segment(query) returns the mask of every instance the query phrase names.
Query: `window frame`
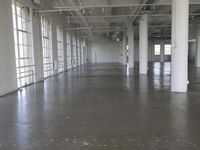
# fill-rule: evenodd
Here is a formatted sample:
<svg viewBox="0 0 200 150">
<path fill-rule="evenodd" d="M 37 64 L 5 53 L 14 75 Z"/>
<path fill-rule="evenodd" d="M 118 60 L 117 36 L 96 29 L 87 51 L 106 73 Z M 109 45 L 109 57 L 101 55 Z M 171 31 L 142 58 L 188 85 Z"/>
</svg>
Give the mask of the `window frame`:
<svg viewBox="0 0 200 150">
<path fill-rule="evenodd" d="M 171 44 L 165 44 L 164 47 L 164 53 L 166 56 L 170 56 L 171 54 L 172 47 L 171 49 Z M 169 46 L 169 47 L 166 51 L 166 47 Z"/>
<path fill-rule="evenodd" d="M 156 56 L 160 56 L 161 54 L 161 45 L 159 44 L 154 44 L 154 55 Z M 156 49 L 158 45 L 159 47 L 159 51 L 156 51 L 158 50 Z"/>
<path fill-rule="evenodd" d="M 43 16 L 42 15 L 40 20 L 41 22 L 41 29 L 42 45 L 43 61 L 43 68 L 44 78 L 47 78 L 53 76 L 54 72 L 53 61 L 53 57 L 52 40 L 52 33 L 51 22 L 47 17 Z"/>
<path fill-rule="evenodd" d="M 63 37 L 64 31 L 63 33 L 63 28 L 59 26 L 56 27 L 57 37 L 57 47 L 58 61 L 58 73 L 64 72 L 64 66 L 65 68 L 64 63 L 64 47 L 63 43 L 64 45 L 63 41 L 64 41 Z"/>
<path fill-rule="evenodd" d="M 24 4 L 19 1 L 15 0 L 13 0 L 12 3 L 13 26 L 14 37 L 15 51 L 16 66 L 17 80 L 17 84 L 18 88 L 21 88 L 25 86 L 29 85 L 35 82 L 35 68 L 34 53 L 32 44 L 33 44 L 32 38 L 31 19 L 30 8 L 25 6 Z"/>
</svg>

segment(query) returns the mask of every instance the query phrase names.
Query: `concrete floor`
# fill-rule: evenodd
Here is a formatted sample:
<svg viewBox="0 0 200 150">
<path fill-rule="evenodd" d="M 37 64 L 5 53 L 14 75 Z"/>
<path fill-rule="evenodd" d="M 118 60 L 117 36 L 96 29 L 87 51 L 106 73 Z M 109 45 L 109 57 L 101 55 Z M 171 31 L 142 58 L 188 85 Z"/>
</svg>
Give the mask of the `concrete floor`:
<svg viewBox="0 0 200 150">
<path fill-rule="evenodd" d="M 170 63 L 161 64 L 152 62 L 148 76 L 139 76 L 137 66 L 135 71 L 127 69 L 118 64 L 112 64 L 90 65 L 79 68 L 49 79 L 44 82 L 33 85 L 26 88 L 21 92 L 11 94 L 0 98 L 0 150 L 200 150 L 200 71 L 191 66 L 190 73 L 190 81 L 189 92 L 185 94 L 170 93 Z"/>
</svg>

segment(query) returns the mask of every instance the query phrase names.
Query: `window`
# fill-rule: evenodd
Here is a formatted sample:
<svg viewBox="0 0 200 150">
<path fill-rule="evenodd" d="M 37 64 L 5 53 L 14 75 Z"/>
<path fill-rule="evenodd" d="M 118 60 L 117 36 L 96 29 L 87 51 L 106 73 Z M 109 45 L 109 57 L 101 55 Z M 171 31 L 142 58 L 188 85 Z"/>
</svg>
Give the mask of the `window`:
<svg viewBox="0 0 200 150">
<path fill-rule="evenodd" d="M 42 37 L 42 41 L 43 57 L 43 63 L 44 73 L 44 77 L 46 78 L 53 75 L 53 64 L 52 47 L 51 30 L 51 24 L 49 20 L 45 17 L 42 16 L 41 19 L 41 25 Z"/>
<path fill-rule="evenodd" d="M 66 41 L 67 55 L 67 68 L 70 69 L 72 68 L 72 59 L 71 46 L 71 38 L 70 33 L 67 32 L 66 35 Z"/>
<path fill-rule="evenodd" d="M 126 46 L 127 50 L 129 50 L 129 45 Z"/>
<path fill-rule="evenodd" d="M 81 63 L 81 59 L 80 48 L 81 50 L 80 40 L 81 39 L 77 38 L 77 64 L 80 65 Z"/>
<path fill-rule="evenodd" d="M 84 46 L 84 40 L 81 40 L 81 47 L 80 45 L 81 49 L 80 51 L 81 57 L 81 64 L 84 64 L 84 56 L 83 52 Z"/>
<path fill-rule="evenodd" d="M 17 79 L 17 83 L 18 87 L 22 87 L 28 85 L 35 82 L 35 72 L 34 57 L 32 45 L 32 36 L 31 29 L 30 12 L 28 7 L 26 7 L 19 2 L 18 1 L 14 1 L 13 5 L 12 3 L 13 21 L 14 33 L 15 51 L 16 63 Z"/>
<path fill-rule="evenodd" d="M 55 28 L 57 29 L 57 45 L 58 59 L 58 71 L 59 73 L 64 71 L 64 54 L 63 39 L 63 29 L 64 28 L 60 27 Z"/>
<path fill-rule="evenodd" d="M 154 55 L 160 55 L 160 50 L 161 46 L 157 44 L 155 45 L 154 46 Z"/>
<path fill-rule="evenodd" d="M 72 51 L 73 59 L 72 61 L 73 67 L 77 66 L 77 47 L 76 38 L 77 37 L 73 36 L 73 47 Z"/>
<path fill-rule="evenodd" d="M 86 63 L 86 57 L 87 59 L 86 54 L 87 56 L 86 49 L 86 42 L 84 38 L 83 43 L 83 59 L 82 57 L 83 61 L 83 65 L 84 64 Z"/>
<path fill-rule="evenodd" d="M 87 63 L 88 61 L 88 45 L 84 40 L 84 63 Z"/>
<path fill-rule="evenodd" d="M 171 44 L 165 44 L 164 49 L 165 55 L 171 55 Z"/>
</svg>

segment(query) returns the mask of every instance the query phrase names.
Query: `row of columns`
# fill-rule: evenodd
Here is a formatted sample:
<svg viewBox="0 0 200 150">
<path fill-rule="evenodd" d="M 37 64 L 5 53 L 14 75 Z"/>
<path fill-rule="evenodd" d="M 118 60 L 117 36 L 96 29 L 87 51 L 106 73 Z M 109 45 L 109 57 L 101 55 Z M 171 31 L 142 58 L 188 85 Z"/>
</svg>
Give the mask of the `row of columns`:
<svg viewBox="0 0 200 150">
<path fill-rule="evenodd" d="M 188 78 L 188 40 L 189 18 L 189 0 L 172 0 L 172 38 L 171 43 L 172 47 L 172 51 L 171 74 L 171 91 L 174 92 L 187 92 Z M 147 74 L 148 68 L 148 14 L 143 14 L 140 20 L 139 25 L 139 73 L 142 74 Z M 131 28 L 129 28 L 127 33 L 128 37 L 128 43 L 129 49 L 128 53 L 129 57 L 129 67 L 132 68 L 134 67 L 134 30 Z M 127 64 L 127 60 L 126 35 L 124 35 L 123 40 L 123 65 Z M 198 50 L 197 57 L 199 57 L 199 58 L 196 62 L 196 64 L 200 66 L 200 30 L 198 32 L 198 37 L 197 41 L 198 45 Z M 164 51 L 161 51 L 161 62 L 164 62 Z"/>
</svg>

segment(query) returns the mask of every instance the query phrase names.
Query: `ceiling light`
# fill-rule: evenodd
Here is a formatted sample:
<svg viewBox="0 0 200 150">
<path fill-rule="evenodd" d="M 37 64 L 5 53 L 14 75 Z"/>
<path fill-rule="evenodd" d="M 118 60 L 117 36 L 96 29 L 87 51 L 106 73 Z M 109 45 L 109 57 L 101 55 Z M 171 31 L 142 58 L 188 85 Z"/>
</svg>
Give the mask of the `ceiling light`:
<svg viewBox="0 0 200 150">
<path fill-rule="evenodd" d="M 83 9 L 83 14 L 87 13 L 86 12 L 84 8 Z"/>
<path fill-rule="evenodd" d="M 68 23 L 70 23 L 70 18 L 68 18 Z"/>
<path fill-rule="evenodd" d="M 89 12 L 91 15 L 93 13 L 94 9 L 93 7 Z"/>
<path fill-rule="evenodd" d="M 40 5 L 41 1 L 39 0 L 33 0 L 34 5 L 35 4 Z"/>
<path fill-rule="evenodd" d="M 105 8 L 103 6 L 102 10 L 103 14 L 105 12 Z"/>
</svg>

